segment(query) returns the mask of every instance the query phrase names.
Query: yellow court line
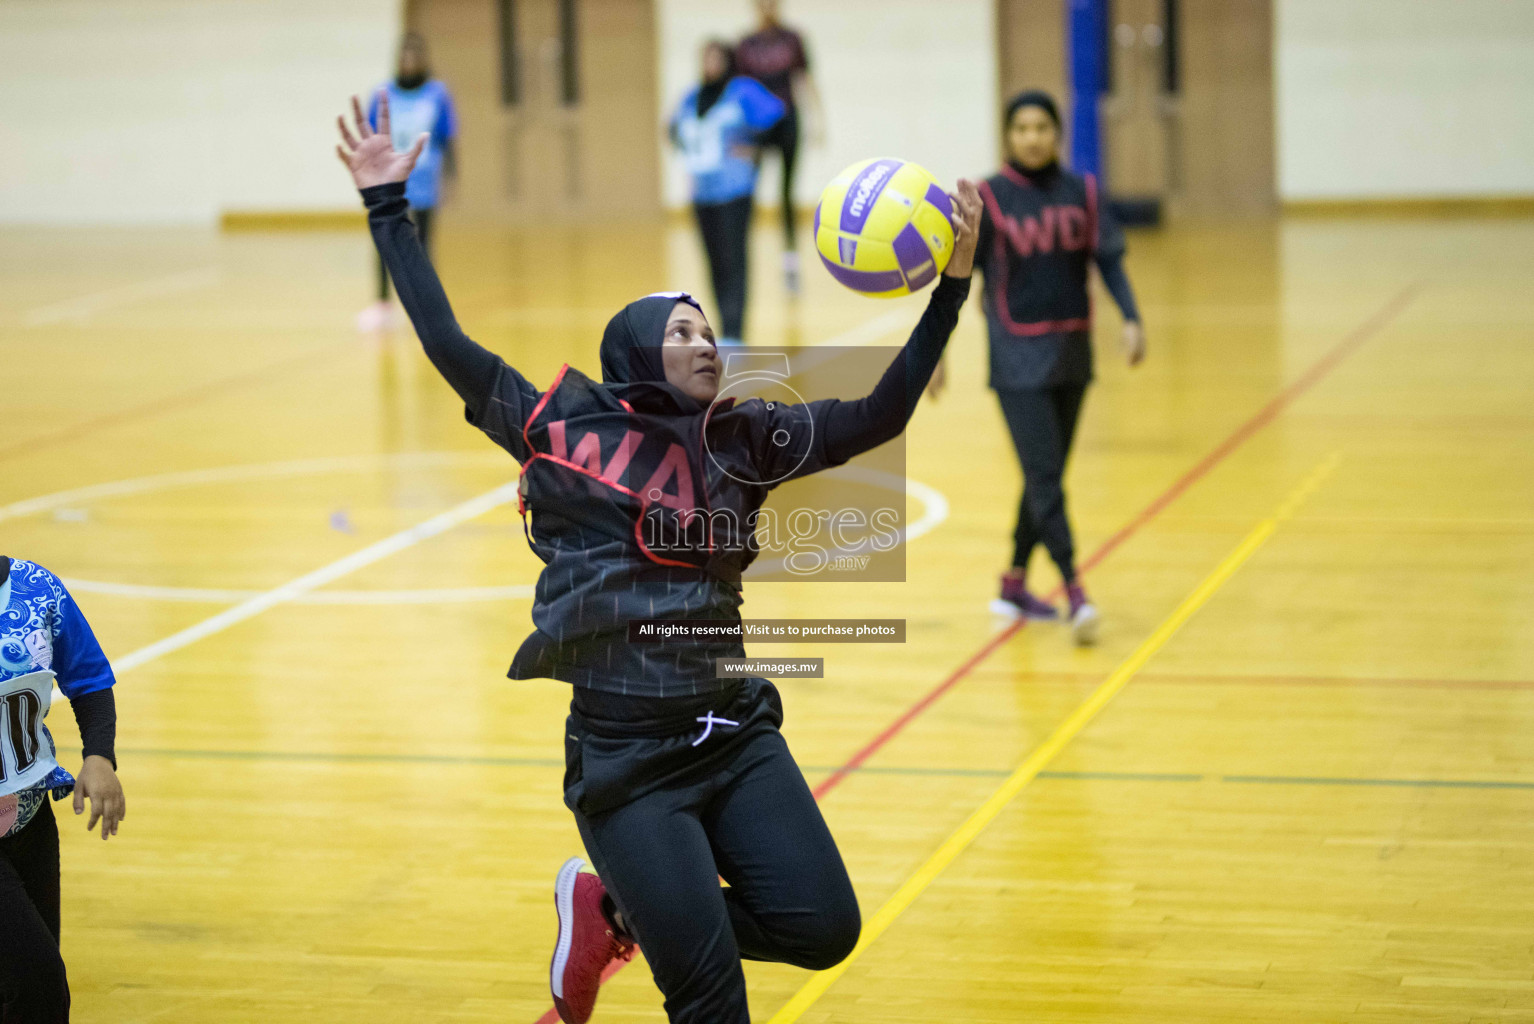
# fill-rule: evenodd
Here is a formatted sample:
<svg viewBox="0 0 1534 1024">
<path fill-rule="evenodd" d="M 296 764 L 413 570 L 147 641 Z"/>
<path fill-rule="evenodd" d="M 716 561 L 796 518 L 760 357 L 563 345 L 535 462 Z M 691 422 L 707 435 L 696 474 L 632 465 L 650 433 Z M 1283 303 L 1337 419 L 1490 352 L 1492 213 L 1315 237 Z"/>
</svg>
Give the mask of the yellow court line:
<svg viewBox="0 0 1534 1024">
<path fill-rule="evenodd" d="M 1270 516 L 1260 521 L 1235 549 L 1229 553 L 1132 654 L 1122 662 L 1074 712 L 1015 771 L 894 894 L 864 926 L 861 937 L 850 955 L 834 968 L 816 973 L 784 1007 L 770 1019 L 769 1024 L 794 1024 L 977 837 L 1004 809 L 1096 716 L 1211 597 L 1275 532 L 1279 523 L 1290 518 L 1340 462 L 1340 453 L 1335 453 L 1318 465 L 1286 498 Z"/>
</svg>

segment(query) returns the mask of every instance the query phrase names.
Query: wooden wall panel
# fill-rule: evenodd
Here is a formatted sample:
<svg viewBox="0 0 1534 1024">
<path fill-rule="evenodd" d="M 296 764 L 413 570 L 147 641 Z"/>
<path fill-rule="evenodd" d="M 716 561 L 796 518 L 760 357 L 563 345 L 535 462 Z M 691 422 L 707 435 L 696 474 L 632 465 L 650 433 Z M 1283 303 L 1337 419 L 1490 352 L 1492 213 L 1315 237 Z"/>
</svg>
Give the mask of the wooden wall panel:
<svg viewBox="0 0 1534 1024">
<path fill-rule="evenodd" d="M 998 118 L 1001 104 L 1008 97 L 1026 88 L 1042 88 L 1053 94 L 1060 104 L 1062 117 L 1068 124 L 1070 99 L 1066 86 L 1066 0 L 997 0 L 997 34 L 999 49 Z"/>
<path fill-rule="evenodd" d="M 410 0 L 406 23 L 427 36 L 436 72 L 452 87 L 460 114 L 460 178 L 453 208 L 477 219 L 583 219 L 656 213 L 660 208 L 655 21 L 653 0 L 582 0 L 577 7 L 581 102 L 571 108 L 560 105 L 557 0 L 519 0 L 516 4 L 521 93 L 517 106 L 507 107 L 501 103 L 498 6 L 495 0 Z"/>
<path fill-rule="evenodd" d="M 1179 165 L 1175 171 L 1174 210 L 1190 212 L 1260 212 L 1276 210 L 1273 74 L 1273 0 L 1181 0 L 1182 92 L 1179 102 Z"/>
</svg>

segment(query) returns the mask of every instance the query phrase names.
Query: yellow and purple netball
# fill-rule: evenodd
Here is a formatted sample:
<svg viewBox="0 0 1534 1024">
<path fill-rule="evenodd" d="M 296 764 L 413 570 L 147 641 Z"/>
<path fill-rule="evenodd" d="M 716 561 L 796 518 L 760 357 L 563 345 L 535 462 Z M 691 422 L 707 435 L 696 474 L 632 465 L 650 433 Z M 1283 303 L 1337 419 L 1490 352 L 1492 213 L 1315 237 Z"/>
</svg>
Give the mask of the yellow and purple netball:
<svg viewBox="0 0 1534 1024">
<path fill-rule="evenodd" d="M 856 292 L 879 298 L 905 296 L 928 285 L 945 269 L 953 250 L 952 204 L 946 192 L 931 174 L 916 164 L 892 158 L 879 158 L 856 163 L 835 177 L 824 190 L 815 212 L 814 235 L 817 253 L 833 277 Z"/>
</svg>

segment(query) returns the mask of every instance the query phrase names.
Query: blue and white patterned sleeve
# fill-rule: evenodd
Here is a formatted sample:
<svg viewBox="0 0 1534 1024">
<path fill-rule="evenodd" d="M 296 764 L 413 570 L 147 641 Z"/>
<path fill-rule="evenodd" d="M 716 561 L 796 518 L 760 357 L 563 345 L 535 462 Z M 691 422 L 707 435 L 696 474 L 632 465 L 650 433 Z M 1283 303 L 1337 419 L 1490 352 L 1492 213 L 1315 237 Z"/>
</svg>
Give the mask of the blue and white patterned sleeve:
<svg viewBox="0 0 1534 1024">
<path fill-rule="evenodd" d="M 116 683 L 113 671 L 92 630 L 75 601 L 61 582 L 54 577 L 51 581 L 56 593 L 61 594 L 54 612 L 51 625 L 53 657 L 53 670 L 56 675 L 56 683 L 62 693 L 71 699 L 110 688 Z"/>
</svg>

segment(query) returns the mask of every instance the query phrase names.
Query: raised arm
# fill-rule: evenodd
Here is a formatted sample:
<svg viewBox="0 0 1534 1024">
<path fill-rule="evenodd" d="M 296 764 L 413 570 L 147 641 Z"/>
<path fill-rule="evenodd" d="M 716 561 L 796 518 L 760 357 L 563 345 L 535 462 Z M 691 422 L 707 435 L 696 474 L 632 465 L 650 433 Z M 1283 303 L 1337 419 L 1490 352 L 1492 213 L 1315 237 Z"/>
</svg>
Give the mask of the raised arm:
<svg viewBox="0 0 1534 1024">
<path fill-rule="evenodd" d="M 356 96 L 352 99 L 356 136 L 341 117 L 337 119 L 343 142 L 337 146 L 338 155 L 349 170 L 366 204 L 373 239 L 429 359 L 464 401 L 472 421 L 500 440 L 487 424 L 487 407 L 497 395 L 520 406 L 527 395 L 536 402 L 537 391 L 495 355 L 468 338 L 459 326 L 438 277 L 417 237 L 405 196 L 405 182 L 430 135 L 421 134 L 407 151 L 395 151 L 391 142 L 387 95 L 378 96 L 378 130 L 373 132 Z"/>
<path fill-rule="evenodd" d="M 908 422 L 941 357 L 969 291 L 983 202 L 973 182 L 960 178 L 954 201 L 955 250 L 918 324 L 906 344 L 872 391 L 860 400 L 827 404 L 821 426 L 828 463 L 835 465 L 899 436 Z"/>
</svg>

